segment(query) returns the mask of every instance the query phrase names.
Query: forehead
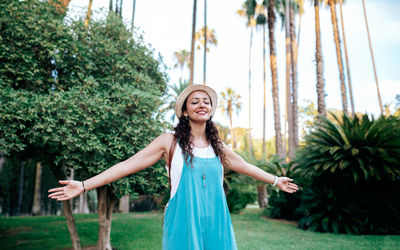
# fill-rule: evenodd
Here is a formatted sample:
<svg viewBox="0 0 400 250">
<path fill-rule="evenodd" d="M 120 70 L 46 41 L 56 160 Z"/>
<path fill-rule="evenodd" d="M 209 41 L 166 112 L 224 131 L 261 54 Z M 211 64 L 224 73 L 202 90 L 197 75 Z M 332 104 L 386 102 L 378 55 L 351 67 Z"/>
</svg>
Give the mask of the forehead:
<svg viewBox="0 0 400 250">
<path fill-rule="evenodd" d="M 206 92 L 199 90 L 193 92 L 188 96 L 187 100 L 196 99 L 194 98 L 199 99 L 210 99 L 210 98 Z"/>
</svg>

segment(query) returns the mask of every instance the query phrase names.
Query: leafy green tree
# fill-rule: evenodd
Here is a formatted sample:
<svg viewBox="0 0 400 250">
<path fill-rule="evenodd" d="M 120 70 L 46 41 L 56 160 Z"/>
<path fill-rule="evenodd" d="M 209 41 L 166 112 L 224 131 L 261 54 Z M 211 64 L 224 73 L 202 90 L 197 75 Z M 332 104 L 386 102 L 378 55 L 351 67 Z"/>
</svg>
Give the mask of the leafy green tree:
<svg viewBox="0 0 400 250">
<path fill-rule="evenodd" d="M 165 76 L 160 62 L 154 59 L 152 53 L 140 39 L 133 37 L 120 18 L 112 14 L 101 20 L 92 20 L 86 28 L 82 20 L 64 20 L 57 15 L 56 7 L 39 1 L 9 1 L 1 3 L 0 15 L 7 18 L 1 19 L 1 28 L 0 58 L 3 62 L 0 67 L 0 151 L 24 161 L 33 158 L 52 168 L 54 175 L 59 179 L 65 179 L 73 168 L 76 179 L 83 179 L 101 172 L 116 163 L 127 158 L 141 149 L 163 130 L 161 115 L 158 110 L 166 90 Z M 157 164 L 154 168 L 143 171 L 98 189 L 100 222 L 98 248 L 103 249 L 110 248 L 111 213 L 117 197 L 127 194 L 147 194 L 158 193 L 166 189 L 167 181 L 162 164 Z M 69 203 L 64 202 L 64 206 L 69 228 L 74 225 Z M 74 249 L 80 249 L 80 244 L 77 235 L 71 237 Z"/>
</svg>

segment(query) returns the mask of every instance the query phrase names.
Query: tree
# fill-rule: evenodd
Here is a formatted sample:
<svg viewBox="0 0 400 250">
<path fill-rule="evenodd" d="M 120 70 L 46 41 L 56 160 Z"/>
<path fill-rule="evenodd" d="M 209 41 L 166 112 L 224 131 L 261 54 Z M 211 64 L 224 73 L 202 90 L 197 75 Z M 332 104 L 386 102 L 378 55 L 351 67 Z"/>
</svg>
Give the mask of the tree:
<svg viewBox="0 0 400 250">
<path fill-rule="evenodd" d="M 343 68 L 342 55 L 340 45 L 340 39 L 339 35 L 337 19 L 336 14 L 336 0 L 328 0 L 328 4 L 330 8 L 331 16 L 331 20 L 333 27 L 334 36 L 334 40 L 336 48 L 337 61 L 339 70 L 340 87 L 341 91 L 342 103 L 343 110 L 346 114 L 348 112 L 347 99 L 345 82 Z"/>
<path fill-rule="evenodd" d="M 197 4 L 197 0 L 194 0 L 193 10 L 192 25 L 192 34 L 191 43 L 190 62 L 190 74 L 189 85 L 193 85 L 194 75 L 194 56 L 195 38 L 196 22 L 196 18 L 197 10 L 196 12 Z"/>
<path fill-rule="evenodd" d="M 371 56 L 371 58 L 373 66 L 374 74 L 377 90 L 378 99 L 381 112 L 382 115 L 383 113 L 383 107 L 382 103 L 381 98 L 379 87 L 377 74 L 374 57 L 373 52 L 370 35 L 368 24 L 366 11 L 365 2 L 366 1 L 362 0 L 364 16 L 366 26 L 368 37 L 369 45 Z"/>
<path fill-rule="evenodd" d="M 275 143 L 277 155 L 281 158 L 284 158 L 285 156 L 283 149 L 282 142 L 281 126 L 280 117 L 280 110 L 278 90 L 277 62 L 276 48 L 275 41 L 275 24 L 276 20 L 275 11 L 275 4 L 276 4 L 275 0 L 268 0 L 268 21 L 270 56 L 270 63 L 272 83 L 272 92 L 274 115 L 275 139 Z"/>
<path fill-rule="evenodd" d="M 316 50 L 315 54 L 316 62 L 316 70 L 317 82 L 316 86 L 317 92 L 318 113 L 321 115 L 326 116 L 325 93 L 325 82 L 323 74 L 323 70 L 324 70 L 322 53 L 321 38 L 320 25 L 319 10 L 319 6 L 320 0 L 314 0 L 315 22 L 316 44 Z"/>
<path fill-rule="evenodd" d="M 168 107 L 165 109 L 174 111 L 175 109 L 175 107 L 176 101 L 181 92 L 187 87 L 189 86 L 189 82 L 188 81 L 184 81 L 184 82 L 181 81 L 177 84 L 173 85 L 169 85 L 169 93 L 171 94 L 168 102 Z M 174 121 L 175 117 L 175 112 L 173 112 L 170 119 L 172 121 Z"/>
<path fill-rule="evenodd" d="M 86 16 L 84 23 L 85 23 L 85 26 L 88 26 L 92 13 L 92 4 L 93 0 L 89 0 L 88 8 Z"/>
<path fill-rule="evenodd" d="M 31 159 L 35 158 L 45 166 L 52 166 L 52 171 L 58 179 L 64 179 L 69 175 L 68 171 L 73 170 L 77 179 L 83 179 L 101 172 L 138 151 L 160 133 L 163 126 L 158 109 L 166 90 L 165 75 L 159 69 L 161 64 L 154 59 L 151 51 L 123 25 L 122 19 L 111 14 L 106 19 L 93 21 L 87 28 L 81 21 L 68 20 L 64 22 L 53 6 L 37 1 L 14 2 L 0 3 L 0 15 L 9 17 L 1 20 L 1 37 L 7 38 L 0 42 L 0 73 L 0 112 L 2 116 L 0 123 L 0 151 L 16 157 L 23 155 Z M 111 223 L 111 214 L 115 199 L 127 194 L 155 193 L 165 189 L 168 182 L 162 166 L 159 164 L 150 171 L 142 171 L 98 190 L 99 198 L 99 234 L 98 249 L 110 248 L 109 236 Z M 64 210 L 74 249 L 79 249 L 80 245 L 69 203 L 64 201 Z"/>
<path fill-rule="evenodd" d="M 178 68 L 181 70 L 181 74 L 180 81 L 183 81 L 183 74 L 186 67 L 189 67 L 190 63 L 190 55 L 188 51 L 185 50 L 182 50 L 174 52 L 174 56 L 175 60 L 174 68 Z"/>
<path fill-rule="evenodd" d="M 246 2 L 242 5 L 242 9 L 238 10 L 237 12 L 240 16 L 245 17 L 246 17 L 247 21 L 247 25 L 250 29 L 250 33 L 249 54 L 249 65 L 248 69 L 249 73 L 249 120 L 248 135 L 248 139 L 249 151 L 252 152 L 252 140 L 251 131 L 252 127 L 251 122 L 251 71 L 252 73 L 251 66 L 252 44 L 253 38 L 254 28 L 256 25 L 255 15 L 255 11 L 256 1 L 254 0 L 246 0 Z"/>
<path fill-rule="evenodd" d="M 354 100 L 353 96 L 351 80 L 350 71 L 349 61 L 348 57 L 346 40 L 345 35 L 345 30 L 343 16 L 342 5 L 342 1 L 344 0 L 339 0 L 340 15 L 341 21 L 342 30 L 343 42 L 344 49 L 345 53 L 346 67 L 347 72 L 348 86 L 350 95 L 350 99 L 352 111 L 352 115 L 355 115 Z"/>
<path fill-rule="evenodd" d="M 206 82 L 206 53 L 210 51 L 208 45 L 212 45 L 216 46 L 217 45 L 217 41 L 216 37 L 215 30 L 210 28 L 206 26 L 204 26 L 204 27 L 197 31 L 195 35 L 195 40 L 199 42 L 198 46 L 197 44 L 197 49 L 200 49 L 202 45 L 204 49 L 204 56 L 203 61 L 204 59 L 203 70 L 203 84 L 207 83 Z"/>
<path fill-rule="evenodd" d="M 242 106 L 242 104 L 240 101 L 241 97 L 240 95 L 235 93 L 233 89 L 228 87 L 225 91 L 226 92 L 220 92 L 221 98 L 222 96 L 219 106 L 222 112 L 228 116 L 230 122 L 231 140 L 231 145 L 234 150 L 236 148 L 236 144 L 232 120 L 234 110 L 238 114 Z"/>
</svg>

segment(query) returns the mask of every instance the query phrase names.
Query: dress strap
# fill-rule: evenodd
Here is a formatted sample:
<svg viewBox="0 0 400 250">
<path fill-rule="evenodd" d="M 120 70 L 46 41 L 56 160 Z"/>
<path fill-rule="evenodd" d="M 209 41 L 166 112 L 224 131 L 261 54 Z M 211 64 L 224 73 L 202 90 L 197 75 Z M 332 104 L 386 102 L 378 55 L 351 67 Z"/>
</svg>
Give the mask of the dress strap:
<svg viewBox="0 0 400 250">
<path fill-rule="evenodd" d="M 171 186 L 171 165 L 175 149 L 177 142 L 177 138 L 174 136 L 170 146 L 169 154 L 168 169 L 168 176 L 170 187 L 170 191 L 172 187 Z"/>
</svg>

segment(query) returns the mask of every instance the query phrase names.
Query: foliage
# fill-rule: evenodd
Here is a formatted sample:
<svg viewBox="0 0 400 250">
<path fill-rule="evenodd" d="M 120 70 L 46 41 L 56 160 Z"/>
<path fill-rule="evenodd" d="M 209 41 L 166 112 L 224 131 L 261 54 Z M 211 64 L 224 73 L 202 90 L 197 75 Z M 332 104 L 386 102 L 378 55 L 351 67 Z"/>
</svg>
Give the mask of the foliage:
<svg viewBox="0 0 400 250">
<path fill-rule="evenodd" d="M 38 1 L 13 1 L 2 2 L 0 10 L 1 20 L 0 60 L 5 63 L 0 64 L 0 152 L 17 157 L 21 160 L 33 158 L 51 167 L 57 178 L 65 178 L 66 170 L 75 168 L 75 178 L 82 179 L 97 174 L 136 153 L 163 131 L 162 115 L 158 109 L 166 90 L 165 75 L 161 70 L 162 64 L 153 58 L 153 52 L 148 49 L 141 39 L 135 36 L 127 29 L 120 18 L 112 14 L 101 20 L 93 20 L 87 28 L 81 20 L 61 19 L 52 6 L 47 3 Z M 151 168 L 113 183 L 114 191 L 117 197 L 134 192 L 146 194 L 158 192 L 166 187 L 167 179 L 161 163 Z"/>
<path fill-rule="evenodd" d="M 400 198 L 395 190 L 400 189 L 400 169 L 399 165 L 400 159 L 400 119 L 395 117 L 380 117 L 376 120 L 367 116 L 350 118 L 345 115 L 339 118 L 334 115 L 335 123 L 322 116 L 312 132 L 306 136 L 306 144 L 299 154 L 297 160 L 298 165 L 295 171 L 304 177 L 301 205 L 305 212 L 300 222 L 300 227 L 320 231 L 340 233 L 373 233 L 400 233 Z"/>
</svg>

